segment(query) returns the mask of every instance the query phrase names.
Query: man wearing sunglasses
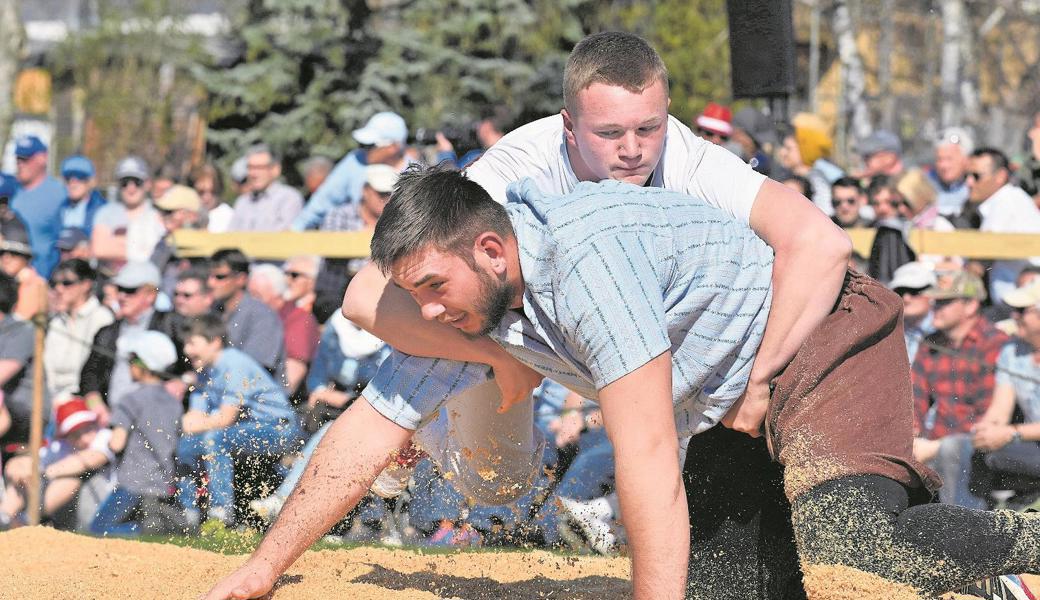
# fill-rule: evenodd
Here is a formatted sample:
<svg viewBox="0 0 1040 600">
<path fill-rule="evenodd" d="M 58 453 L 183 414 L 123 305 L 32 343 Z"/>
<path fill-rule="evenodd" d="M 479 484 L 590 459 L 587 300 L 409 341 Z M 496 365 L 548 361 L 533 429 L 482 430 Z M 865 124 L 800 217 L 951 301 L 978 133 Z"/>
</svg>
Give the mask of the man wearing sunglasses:
<svg viewBox="0 0 1040 600">
<path fill-rule="evenodd" d="M 937 276 L 931 265 L 915 261 L 903 265 L 896 269 L 888 286 L 903 300 L 903 320 L 904 334 L 909 360 L 913 362 L 922 339 L 935 331 L 932 322 L 932 301 L 923 293 L 929 288 L 937 284 Z"/>
<path fill-rule="evenodd" d="M 834 211 L 831 221 L 844 229 L 869 226 L 869 222 L 861 216 L 861 211 L 866 203 L 863 190 L 858 180 L 851 177 L 842 177 L 833 183 L 831 187 L 831 204 Z"/>
<path fill-rule="evenodd" d="M 55 245 L 60 233 L 60 210 L 65 198 L 65 190 L 59 181 L 47 174 L 48 148 L 37 136 L 29 135 L 15 139 L 16 177 L 21 187 L 11 199 L 11 208 L 22 219 L 29 231 L 33 254 L 32 265 L 41 276 L 47 278 L 59 260 L 59 254 Z"/>
<path fill-rule="evenodd" d="M 114 174 L 119 186 L 119 202 L 111 202 L 98 211 L 92 236 L 92 250 L 96 258 L 113 272 L 128 261 L 147 261 L 154 248 L 166 233 L 159 214 L 152 205 L 149 196 L 151 186 L 150 171 L 147 164 L 140 157 L 128 156 L 118 163 Z"/>
<path fill-rule="evenodd" d="M 88 237 L 91 235 L 97 212 L 106 204 L 106 200 L 96 188 L 97 182 L 93 163 L 86 157 L 79 155 L 74 155 L 65 159 L 61 166 L 61 174 L 65 181 L 66 197 L 61 207 L 61 230 L 76 229 L 83 231 Z"/>
</svg>

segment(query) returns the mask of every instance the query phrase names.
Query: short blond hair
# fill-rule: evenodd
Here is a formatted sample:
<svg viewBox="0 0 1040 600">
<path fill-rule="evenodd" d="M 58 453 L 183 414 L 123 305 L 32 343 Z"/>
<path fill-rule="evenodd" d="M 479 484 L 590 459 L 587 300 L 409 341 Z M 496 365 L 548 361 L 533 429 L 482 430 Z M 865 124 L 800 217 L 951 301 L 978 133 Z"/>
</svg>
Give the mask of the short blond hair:
<svg viewBox="0 0 1040 600">
<path fill-rule="evenodd" d="M 659 81 L 668 89 L 668 75 L 666 66 L 654 48 L 643 38 L 627 32 L 605 32 L 587 36 L 574 47 L 565 66 L 563 91 L 565 107 L 573 114 L 579 92 L 596 83 L 622 87 L 631 92 L 637 93 Z"/>
<path fill-rule="evenodd" d="M 921 169 L 910 169 L 897 182 L 896 189 L 907 203 L 915 215 L 921 212 L 936 201 L 937 193 L 933 185 L 929 182 L 926 174 Z"/>
</svg>

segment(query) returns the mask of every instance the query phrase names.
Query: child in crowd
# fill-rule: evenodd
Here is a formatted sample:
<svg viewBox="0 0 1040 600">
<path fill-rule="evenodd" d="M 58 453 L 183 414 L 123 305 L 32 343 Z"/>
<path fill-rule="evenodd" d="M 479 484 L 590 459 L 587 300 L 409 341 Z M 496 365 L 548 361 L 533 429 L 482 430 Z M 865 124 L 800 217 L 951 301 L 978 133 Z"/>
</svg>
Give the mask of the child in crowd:
<svg viewBox="0 0 1040 600">
<path fill-rule="evenodd" d="M 259 363 L 243 352 L 226 346 L 226 326 L 218 316 L 206 315 L 187 323 L 182 333 L 185 353 L 198 373 L 198 383 L 189 399 L 189 409 L 182 421 L 183 434 L 177 452 L 177 461 L 197 474 L 204 470 L 208 478 L 209 505 L 207 516 L 229 525 L 234 523 L 233 469 L 235 460 L 247 456 L 279 457 L 299 449 L 303 439 L 302 428 L 284 390 Z M 187 513 L 189 523 L 197 523 L 200 519 L 194 476 L 179 479 L 179 498 Z"/>
<path fill-rule="evenodd" d="M 99 470 L 112 462 L 114 457 L 110 448 L 112 430 L 98 427 L 96 414 L 88 409 L 85 402 L 80 397 L 75 397 L 59 405 L 57 410 L 56 439 L 39 450 L 42 485 L 41 500 L 41 516 L 52 517 L 75 497 L 85 476 Z M 0 505 L 0 531 L 25 522 L 23 511 L 27 508 L 31 470 L 31 457 L 26 454 L 11 459 L 6 466 L 6 490 Z"/>
<path fill-rule="evenodd" d="M 109 449 L 121 455 L 116 470 L 116 487 L 98 509 L 90 525 L 90 531 L 97 535 L 135 536 L 142 532 L 142 517 L 147 516 L 146 500 L 154 499 L 160 501 L 170 497 L 174 481 L 174 457 L 179 437 L 178 430 L 182 411 L 181 402 L 164 388 L 165 373 L 177 359 L 176 348 L 168 336 L 156 331 L 138 331 L 119 339 L 119 354 L 128 357 L 131 378 L 139 387 L 124 396 L 113 408 L 111 420 L 112 434 Z"/>
</svg>

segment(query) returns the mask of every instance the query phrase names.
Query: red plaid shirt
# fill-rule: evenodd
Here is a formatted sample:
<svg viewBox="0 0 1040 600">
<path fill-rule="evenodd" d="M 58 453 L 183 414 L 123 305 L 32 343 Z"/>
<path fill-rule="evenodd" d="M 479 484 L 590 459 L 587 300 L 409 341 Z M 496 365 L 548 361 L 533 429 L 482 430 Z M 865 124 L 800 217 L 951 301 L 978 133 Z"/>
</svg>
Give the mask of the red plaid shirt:
<svg viewBox="0 0 1040 600">
<path fill-rule="evenodd" d="M 967 433 L 988 408 L 995 385 L 995 369 L 1000 350 L 1009 338 L 983 317 L 979 317 L 978 322 L 969 332 L 959 348 L 955 348 L 943 332 L 936 332 L 928 336 L 919 348 L 911 369 L 915 408 L 915 431 L 919 437 L 938 439 L 953 433 Z M 928 344 L 935 344 L 948 351 L 933 348 Z"/>
</svg>

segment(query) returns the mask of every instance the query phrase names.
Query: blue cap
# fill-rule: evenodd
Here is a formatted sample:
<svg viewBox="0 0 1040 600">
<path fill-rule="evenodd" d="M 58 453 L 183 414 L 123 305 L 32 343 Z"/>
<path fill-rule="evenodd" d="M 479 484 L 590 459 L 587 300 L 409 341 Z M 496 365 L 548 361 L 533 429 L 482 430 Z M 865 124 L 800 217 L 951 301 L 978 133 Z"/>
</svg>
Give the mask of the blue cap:
<svg viewBox="0 0 1040 600">
<path fill-rule="evenodd" d="M 39 153 L 47 151 L 47 146 L 41 141 L 39 137 L 32 135 L 25 135 L 17 138 L 15 144 L 15 156 L 19 158 L 27 158 Z"/>
<path fill-rule="evenodd" d="M 18 190 L 19 186 L 16 178 L 10 175 L 0 173 L 0 198 L 5 198 L 9 199 L 13 197 Z"/>
<path fill-rule="evenodd" d="M 70 227 L 62 230 L 55 245 L 59 250 L 68 251 L 74 249 L 80 244 L 85 242 L 89 242 L 89 238 L 85 232 L 80 228 Z"/>
<path fill-rule="evenodd" d="M 79 155 L 74 155 L 65 159 L 61 166 L 61 174 L 64 178 L 91 179 L 95 174 L 95 169 L 93 163 L 86 157 Z"/>
</svg>

